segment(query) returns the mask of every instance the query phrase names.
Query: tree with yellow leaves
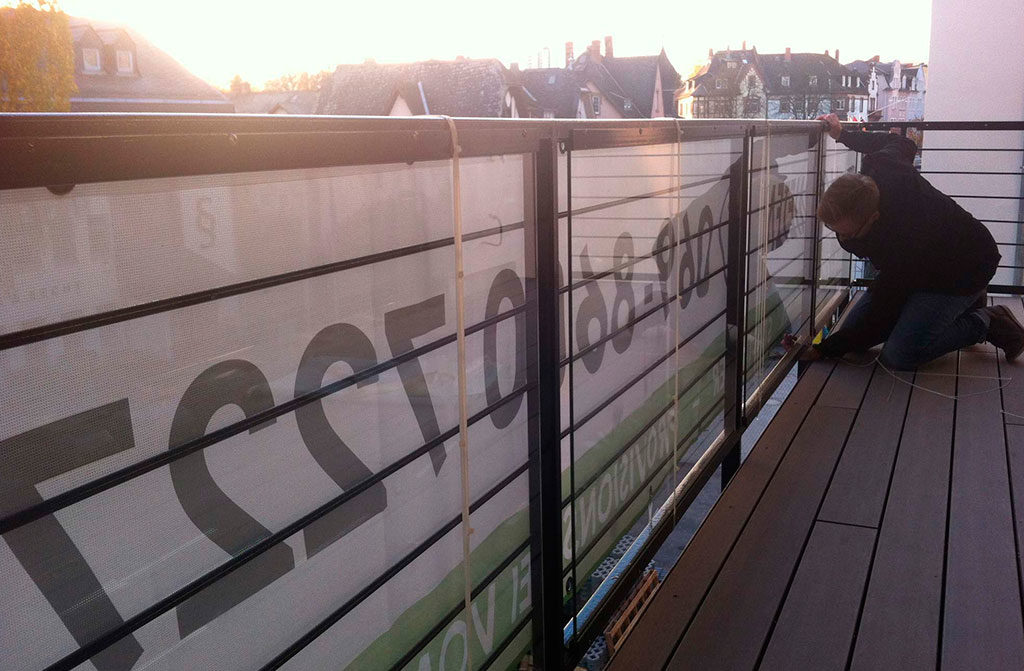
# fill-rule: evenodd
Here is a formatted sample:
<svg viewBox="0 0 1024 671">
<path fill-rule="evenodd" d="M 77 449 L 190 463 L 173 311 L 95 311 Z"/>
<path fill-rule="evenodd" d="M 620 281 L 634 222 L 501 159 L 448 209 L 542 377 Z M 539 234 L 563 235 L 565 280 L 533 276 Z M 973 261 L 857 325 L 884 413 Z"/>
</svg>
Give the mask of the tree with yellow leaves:
<svg viewBox="0 0 1024 671">
<path fill-rule="evenodd" d="M 56 112 L 70 110 L 70 97 L 77 90 L 74 81 L 74 64 L 72 39 L 67 15 L 60 10 L 55 0 L 36 0 L 35 6 L 21 0 L 14 7 L 0 7 L 0 111 L 13 112 Z"/>
</svg>

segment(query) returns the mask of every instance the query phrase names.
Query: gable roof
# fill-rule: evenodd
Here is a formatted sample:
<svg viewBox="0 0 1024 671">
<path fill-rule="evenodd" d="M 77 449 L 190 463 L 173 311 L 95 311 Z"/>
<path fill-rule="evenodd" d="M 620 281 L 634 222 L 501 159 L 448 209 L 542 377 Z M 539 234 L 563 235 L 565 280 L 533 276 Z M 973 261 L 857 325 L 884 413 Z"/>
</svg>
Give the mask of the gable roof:
<svg viewBox="0 0 1024 671">
<path fill-rule="evenodd" d="M 857 87 L 848 87 L 840 88 L 835 78 L 844 75 L 856 75 L 829 55 L 810 53 L 792 53 L 787 60 L 786 54 L 761 54 L 760 59 L 761 66 L 765 79 L 765 85 L 769 95 L 828 95 Z M 813 76 L 818 78 L 817 86 L 811 86 L 808 79 Z M 782 76 L 789 76 L 789 86 L 782 86 Z"/>
<path fill-rule="evenodd" d="M 602 63 L 628 97 L 632 99 L 642 117 L 651 118 L 657 76 L 660 69 L 663 97 L 663 109 L 670 113 L 674 108 L 673 102 L 674 94 L 680 83 L 680 76 L 668 60 L 663 49 L 658 55 L 617 58 L 603 58 Z"/>
<path fill-rule="evenodd" d="M 497 59 L 460 59 L 455 61 L 430 61 L 406 64 L 379 64 L 372 62 L 355 65 L 339 65 L 325 85 L 316 109 L 318 114 L 361 115 L 388 115 L 399 93 L 411 106 L 421 98 L 418 86 L 422 85 L 429 113 L 455 116 L 500 117 L 504 110 L 504 95 L 507 91 L 506 70 Z"/>
<path fill-rule="evenodd" d="M 663 109 L 670 115 L 674 115 L 674 93 L 680 82 L 679 74 L 670 63 L 663 49 L 657 56 L 623 57 L 605 57 L 595 58 L 586 50 L 570 66 L 580 84 L 592 83 L 624 118 L 651 118 L 657 74 L 661 73 L 663 97 Z"/>
<path fill-rule="evenodd" d="M 708 63 L 698 69 L 688 81 L 694 81 L 694 90 L 682 92 L 679 97 L 718 95 L 729 96 L 739 95 L 741 80 L 753 71 L 762 81 L 764 76 L 760 68 L 759 56 L 755 48 L 748 50 L 727 50 L 716 52 Z M 725 85 L 718 87 L 719 80 Z"/>
<path fill-rule="evenodd" d="M 76 17 L 68 17 L 76 52 L 82 41 L 91 35 L 99 37 L 106 45 L 115 45 L 128 38 L 134 46 L 136 74 L 128 76 L 105 72 L 86 74 L 76 71 L 74 78 L 79 92 L 72 97 L 72 102 L 93 99 L 115 102 L 119 100 L 129 101 L 199 103 L 222 106 L 218 111 L 233 111 L 232 103 L 221 92 L 189 71 L 168 54 L 155 46 L 130 27 Z"/>
<path fill-rule="evenodd" d="M 580 97 L 580 85 L 573 73 L 563 68 L 524 69 L 520 74 L 519 80 L 525 90 L 535 100 L 535 106 L 540 113 L 551 112 L 555 118 L 575 118 L 579 107 Z"/>
<path fill-rule="evenodd" d="M 276 113 L 299 114 L 314 114 L 319 93 L 315 91 L 263 91 L 239 96 L 233 99 L 236 112 L 247 114 L 272 114 Z"/>
</svg>

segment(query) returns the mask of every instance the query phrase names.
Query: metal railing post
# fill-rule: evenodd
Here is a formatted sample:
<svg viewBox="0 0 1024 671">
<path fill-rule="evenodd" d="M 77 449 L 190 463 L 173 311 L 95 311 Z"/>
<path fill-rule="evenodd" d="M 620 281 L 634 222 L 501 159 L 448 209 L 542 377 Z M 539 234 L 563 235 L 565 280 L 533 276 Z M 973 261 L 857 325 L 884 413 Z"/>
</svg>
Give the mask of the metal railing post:
<svg viewBox="0 0 1024 671">
<path fill-rule="evenodd" d="M 745 346 L 746 320 L 746 294 L 748 259 L 747 251 L 750 179 L 750 163 L 752 134 L 749 129 L 744 132 L 741 154 L 730 170 L 729 218 L 728 233 L 728 253 L 726 277 L 726 342 L 724 387 L 725 403 L 724 423 L 725 435 L 736 444 L 722 460 L 721 486 L 723 490 L 739 467 L 741 460 L 741 442 L 739 438 L 746 424 L 744 410 L 746 365 Z"/>
<path fill-rule="evenodd" d="M 1014 269 L 1014 284 L 1019 285 L 1024 284 L 1024 154 L 1021 157 L 1021 165 L 1019 171 L 1020 181 L 1015 242 L 1017 245 L 1015 248 L 1015 259 L 1014 264 L 1019 267 Z"/>
<path fill-rule="evenodd" d="M 533 240 L 528 242 L 527 259 L 535 265 L 528 277 L 534 278 L 529 289 L 535 308 L 528 316 L 528 332 L 534 340 L 534 347 L 528 347 L 530 364 L 537 385 L 528 400 L 530 421 L 529 426 L 531 573 L 534 667 L 554 671 L 562 667 L 563 647 L 561 512 L 559 346 L 558 240 L 558 148 L 555 138 L 543 138 L 534 157 L 533 184 L 534 223 Z"/>
<path fill-rule="evenodd" d="M 809 326 L 809 338 L 813 339 L 817 333 L 818 286 L 820 279 L 820 267 L 822 236 L 821 231 L 822 227 L 817 215 L 817 211 L 824 184 L 825 160 L 825 134 L 819 131 L 816 155 L 816 160 L 814 202 L 814 211 L 812 221 L 813 232 L 812 236 L 811 291 L 811 304 Z"/>
</svg>

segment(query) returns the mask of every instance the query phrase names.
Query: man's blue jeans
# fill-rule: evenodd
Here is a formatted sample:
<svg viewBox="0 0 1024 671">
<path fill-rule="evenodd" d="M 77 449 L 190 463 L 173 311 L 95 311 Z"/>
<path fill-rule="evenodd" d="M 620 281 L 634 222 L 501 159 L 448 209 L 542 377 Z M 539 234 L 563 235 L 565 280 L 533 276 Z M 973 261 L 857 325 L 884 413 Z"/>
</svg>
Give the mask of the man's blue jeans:
<svg viewBox="0 0 1024 671">
<path fill-rule="evenodd" d="M 958 296 L 916 291 L 905 302 L 895 323 L 872 336 L 872 346 L 884 342 L 880 360 L 887 367 L 897 370 L 910 370 L 949 352 L 984 341 L 988 331 L 990 318 L 986 312 L 973 307 L 982 292 L 964 296 Z M 872 299 L 872 293 L 869 289 L 848 314 L 842 328 L 850 328 L 864 318 Z"/>
</svg>

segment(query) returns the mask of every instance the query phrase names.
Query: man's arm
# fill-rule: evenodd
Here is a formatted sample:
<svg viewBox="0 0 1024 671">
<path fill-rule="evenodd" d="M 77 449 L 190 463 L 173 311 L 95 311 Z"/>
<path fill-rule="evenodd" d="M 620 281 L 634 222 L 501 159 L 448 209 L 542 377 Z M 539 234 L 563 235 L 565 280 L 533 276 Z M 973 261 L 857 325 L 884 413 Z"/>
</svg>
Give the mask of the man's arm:
<svg viewBox="0 0 1024 671">
<path fill-rule="evenodd" d="M 890 133 L 881 133 L 858 131 L 843 129 L 836 114 L 829 114 L 818 118 L 827 125 L 829 135 L 858 153 L 887 155 L 894 160 L 911 166 L 917 150 L 916 144 L 908 138 Z"/>
<path fill-rule="evenodd" d="M 898 281 L 886 281 L 884 273 L 877 277 L 874 284 L 863 299 L 868 302 L 850 315 L 840 329 L 836 330 L 815 347 L 823 356 L 830 357 L 841 356 L 848 352 L 863 351 L 885 340 L 898 318 L 908 293 L 903 283 Z"/>
</svg>

